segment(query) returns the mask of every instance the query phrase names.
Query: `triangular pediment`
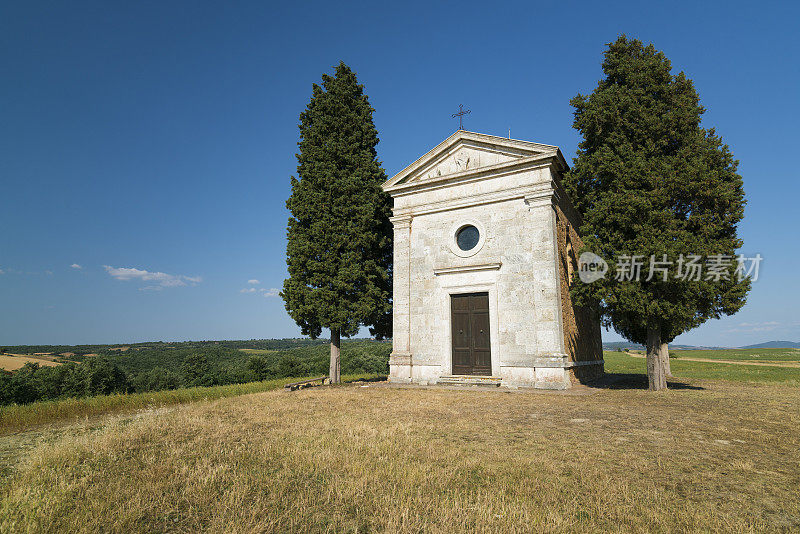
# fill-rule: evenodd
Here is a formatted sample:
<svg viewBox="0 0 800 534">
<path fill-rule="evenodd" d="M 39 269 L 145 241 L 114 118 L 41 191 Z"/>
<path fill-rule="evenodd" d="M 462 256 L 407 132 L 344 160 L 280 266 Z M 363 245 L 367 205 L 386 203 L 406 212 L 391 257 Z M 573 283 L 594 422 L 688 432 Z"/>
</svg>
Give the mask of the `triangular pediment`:
<svg viewBox="0 0 800 534">
<path fill-rule="evenodd" d="M 540 156 L 561 156 L 558 147 L 459 130 L 427 153 L 398 173 L 384 184 L 384 188 L 388 190 L 400 186 L 433 181 L 482 169 L 500 169 L 506 165 L 511 165 L 524 159 Z"/>
</svg>

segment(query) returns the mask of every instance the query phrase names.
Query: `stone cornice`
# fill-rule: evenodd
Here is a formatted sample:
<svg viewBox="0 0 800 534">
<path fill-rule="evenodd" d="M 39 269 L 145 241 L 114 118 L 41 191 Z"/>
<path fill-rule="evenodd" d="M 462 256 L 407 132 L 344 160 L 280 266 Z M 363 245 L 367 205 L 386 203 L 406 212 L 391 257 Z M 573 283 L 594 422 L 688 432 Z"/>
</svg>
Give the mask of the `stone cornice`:
<svg viewBox="0 0 800 534">
<path fill-rule="evenodd" d="M 470 183 L 494 178 L 508 174 L 551 166 L 556 164 L 557 159 L 555 154 L 544 154 L 526 157 L 490 166 L 481 167 L 430 179 L 412 181 L 390 186 L 385 185 L 384 190 L 395 197 L 429 191 L 466 183 Z"/>
<path fill-rule="evenodd" d="M 457 209 L 500 202 L 517 199 L 524 199 L 527 195 L 533 191 L 532 186 L 522 186 L 515 188 L 493 192 L 466 196 L 460 198 L 428 203 L 406 208 L 396 209 L 394 212 L 397 217 L 408 216 L 414 216 L 452 210 Z"/>
<path fill-rule="evenodd" d="M 453 134 L 416 160 L 384 183 L 383 188 L 388 191 L 419 170 L 435 158 L 451 149 L 455 145 L 460 142 L 474 142 L 492 145 L 500 149 L 506 148 L 533 155 L 545 153 L 556 158 L 560 166 L 564 169 L 569 168 L 558 147 L 551 145 L 511 139 L 502 137 L 460 130 Z"/>
<path fill-rule="evenodd" d="M 499 262 L 495 262 L 493 263 L 477 264 L 461 266 L 434 268 L 433 273 L 437 276 L 445 274 L 453 274 L 458 273 L 479 271 L 494 270 L 499 270 L 503 264 Z"/>
</svg>

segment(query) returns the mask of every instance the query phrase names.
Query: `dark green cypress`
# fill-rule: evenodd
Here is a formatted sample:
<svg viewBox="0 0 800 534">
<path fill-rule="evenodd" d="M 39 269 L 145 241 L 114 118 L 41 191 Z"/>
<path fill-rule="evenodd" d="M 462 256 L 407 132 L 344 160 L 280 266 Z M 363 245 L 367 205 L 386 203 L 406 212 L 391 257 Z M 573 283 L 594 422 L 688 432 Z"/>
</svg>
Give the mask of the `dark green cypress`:
<svg viewBox="0 0 800 534">
<path fill-rule="evenodd" d="M 333 76 L 324 73 L 321 86 L 314 83 L 312 97 L 306 109 L 300 116 L 300 135 L 297 172 L 299 178 L 291 177 L 292 193 L 286 204 L 291 213 L 288 223 L 287 261 L 289 277 L 285 282 L 281 294 L 288 312 L 304 333 L 315 339 L 325 327 L 331 330 L 331 355 L 330 378 L 335 383 L 339 381 L 339 336 L 351 337 L 365 324 L 376 337 L 391 336 L 391 264 L 392 254 L 391 199 L 380 187 L 387 177 L 377 157 L 378 133 L 373 122 L 373 110 L 354 72 L 345 63 L 339 63 Z"/>
<path fill-rule="evenodd" d="M 645 281 L 651 255 L 676 262 L 681 255 L 734 255 L 742 243 L 737 234 L 737 226 L 743 216 L 745 203 L 742 179 L 730 150 L 712 130 L 700 126 L 704 110 L 692 82 L 681 72 L 673 76 L 670 61 L 652 46 L 622 36 L 607 46 L 602 67 L 605 75 L 592 94 L 573 97 L 574 126 L 583 136 L 573 167 L 563 183 L 583 218 L 582 233 L 587 248 L 609 261 L 610 272 L 603 280 L 589 284 L 573 283 L 573 296 L 581 303 L 598 305 L 604 322 L 632 341 L 648 343 L 648 372 L 651 389 L 663 389 L 667 384 L 656 362 L 661 344 L 711 318 L 733 314 L 743 306 L 751 282 L 747 279 L 689 281 L 676 279 L 677 265 L 672 266 L 666 283 L 659 278 Z M 644 255 L 645 259 L 644 275 L 639 282 L 614 280 L 619 255 Z"/>
</svg>

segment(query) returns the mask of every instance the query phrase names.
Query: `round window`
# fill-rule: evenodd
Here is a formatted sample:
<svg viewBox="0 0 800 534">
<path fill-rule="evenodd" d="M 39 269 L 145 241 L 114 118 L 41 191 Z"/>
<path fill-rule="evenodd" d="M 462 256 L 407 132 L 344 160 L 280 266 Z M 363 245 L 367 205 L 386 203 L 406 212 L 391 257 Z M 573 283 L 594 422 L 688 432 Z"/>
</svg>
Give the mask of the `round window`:
<svg viewBox="0 0 800 534">
<path fill-rule="evenodd" d="M 474 225 L 468 225 L 459 229 L 456 234 L 456 242 L 459 248 L 463 251 L 468 251 L 473 249 L 478 243 L 480 239 L 480 232 Z"/>
</svg>

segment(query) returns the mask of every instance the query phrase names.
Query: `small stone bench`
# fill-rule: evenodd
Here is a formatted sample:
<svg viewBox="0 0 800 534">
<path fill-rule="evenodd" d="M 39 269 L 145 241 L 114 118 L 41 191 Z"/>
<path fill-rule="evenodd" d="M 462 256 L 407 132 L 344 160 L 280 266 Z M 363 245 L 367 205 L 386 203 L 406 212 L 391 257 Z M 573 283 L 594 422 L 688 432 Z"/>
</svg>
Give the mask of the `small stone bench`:
<svg viewBox="0 0 800 534">
<path fill-rule="evenodd" d="M 328 380 L 328 376 L 324 376 L 301 381 L 290 383 L 285 385 L 284 388 L 290 391 L 294 391 L 298 389 L 302 389 L 307 387 L 311 387 L 325 384 Z"/>
</svg>

